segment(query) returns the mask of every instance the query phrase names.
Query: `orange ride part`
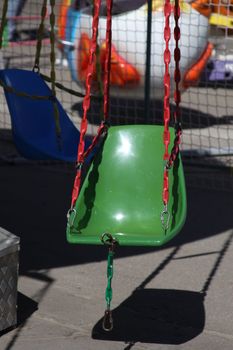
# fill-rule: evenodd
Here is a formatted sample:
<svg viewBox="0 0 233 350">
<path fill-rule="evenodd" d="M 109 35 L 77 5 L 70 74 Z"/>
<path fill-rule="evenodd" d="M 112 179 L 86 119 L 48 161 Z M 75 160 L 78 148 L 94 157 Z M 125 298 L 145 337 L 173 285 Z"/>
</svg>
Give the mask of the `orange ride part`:
<svg viewBox="0 0 233 350">
<path fill-rule="evenodd" d="M 65 33 L 67 22 L 67 14 L 69 7 L 71 3 L 71 0 L 63 0 L 60 5 L 59 8 L 58 25 L 58 35 L 59 39 L 64 40 L 65 38 Z"/>
<path fill-rule="evenodd" d="M 210 17 L 212 10 L 210 5 L 210 1 L 208 0 L 197 0 L 191 3 L 192 8 L 199 12 L 201 14 L 205 16 L 206 17 Z"/>
<path fill-rule="evenodd" d="M 193 8 L 203 15 L 207 17 L 208 17 L 213 13 L 226 16 L 233 16 L 233 0 L 196 0 L 191 3 L 192 8 Z"/>
<path fill-rule="evenodd" d="M 206 65 L 208 60 L 212 53 L 213 48 L 213 44 L 209 43 L 208 43 L 204 51 L 197 62 L 188 70 L 184 77 L 183 82 L 183 87 L 186 88 L 197 84 L 199 80 L 201 74 Z"/>
<path fill-rule="evenodd" d="M 136 85 L 140 80 L 140 76 L 136 68 L 131 64 L 124 59 L 117 51 L 114 45 L 112 45 L 111 50 L 111 60 L 110 79 L 110 83 L 113 85 L 121 86 L 122 87 L 128 84 Z M 101 51 L 100 56 L 101 63 L 105 61 L 106 51 L 106 43 L 104 42 L 101 47 Z"/>
<path fill-rule="evenodd" d="M 213 12 L 221 15 L 228 16 L 233 16 L 233 0 L 223 1 L 225 0 L 212 0 L 211 3 L 213 8 Z"/>
<path fill-rule="evenodd" d="M 80 39 L 78 49 L 77 69 L 79 78 L 82 82 L 85 82 L 86 80 L 87 71 L 89 62 L 89 56 L 91 45 L 91 40 L 86 33 L 82 33 Z M 94 77 L 92 78 L 96 79 L 96 69 L 94 72 Z M 96 63 L 94 66 L 96 67 Z"/>
<path fill-rule="evenodd" d="M 117 52 L 116 48 L 112 44 L 111 51 L 111 59 L 110 80 L 110 84 L 113 85 L 123 87 L 128 84 L 135 85 L 139 83 L 140 79 L 140 75 L 135 67 L 128 62 Z M 79 78 L 81 81 L 85 81 L 87 72 L 91 42 L 90 39 L 86 33 L 82 33 L 80 38 L 78 50 L 78 54 L 77 69 Z M 102 72 L 104 69 L 104 65 L 106 54 L 106 43 L 104 42 L 100 48 L 100 61 L 102 68 Z M 94 80 L 97 80 L 97 75 L 95 70 L 94 75 Z"/>
</svg>

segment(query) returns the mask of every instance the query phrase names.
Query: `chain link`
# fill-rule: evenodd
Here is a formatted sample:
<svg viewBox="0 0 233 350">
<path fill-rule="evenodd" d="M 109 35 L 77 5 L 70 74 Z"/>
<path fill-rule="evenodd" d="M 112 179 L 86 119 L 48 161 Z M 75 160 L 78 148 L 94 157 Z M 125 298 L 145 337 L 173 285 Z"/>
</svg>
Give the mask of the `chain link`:
<svg viewBox="0 0 233 350">
<path fill-rule="evenodd" d="M 107 246 L 109 247 L 108 257 L 107 264 L 107 285 L 105 293 L 106 307 L 102 325 L 104 330 L 107 331 L 111 331 L 113 328 L 113 320 L 111 311 L 112 291 L 113 266 L 113 262 L 117 241 L 113 238 L 111 234 L 107 233 L 104 233 L 101 238 L 102 243 Z"/>
<path fill-rule="evenodd" d="M 37 39 L 35 59 L 34 64 L 33 71 L 40 74 L 43 79 L 48 82 L 51 82 L 51 76 L 50 78 L 40 73 L 40 58 L 42 45 L 42 41 L 44 32 L 44 22 L 46 17 L 47 11 L 47 0 L 44 0 L 41 11 L 41 21 L 37 33 Z M 19 91 L 10 86 L 6 84 L 0 79 L 0 85 L 8 92 L 16 94 L 17 96 L 24 97 L 37 100 L 49 100 L 52 98 L 49 96 L 31 95 L 23 91 Z M 8 0 L 5 0 L 3 4 L 2 15 L 0 26 L 0 49 L 2 48 L 3 34 L 4 28 L 7 22 L 6 18 L 8 6 Z M 84 97 L 85 96 L 81 93 L 72 89 L 70 89 L 59 83 L 54 82 L 56 87 L 65 91 L 73 95 L 80 97 Z M 94 98 L 99 99 L 99 96 L 91 96 Z"/>
<path fill-rule="evenodd" d="M 107 284 L 105 296 L 106 301 L 107 305 L 107 309 L 110 309 L 112 298 L 112 284 L 111 286 L 113 275 L 113 262 L 114 252 L 113 252 L 110 247 L 108 255 L 107 268 Z"/>
<path fill-rule="evenodd" d="M 164 160 L 169 160 L 169 154 L 168 149 L 170 142 L 170 133 L 169 129 L 170 115 L 170 75 L 169 68 L 171 59 L 171 55 L 169 47 L 169 44 L 171 36 L 170 24 L 171 6 L 170 0 L 165 0 L 164 9 L 165 22 L 164 29 L 164 38 L 165 42 L 164 59 L 165 70 L 164 75 L 164 132 L 163 136 L 164 148 Z M 162 226 L 164 221 L 164 213 L 167 212 L 167 206 L 169 198 L 169 183 L 168 172 L 166 166 L 164 167 L 163 184 L 163 191 L 162 195 L 164 206 L 161 216 Z"/>
<path fill-rule="evenodd" d="M 4 29 L 6 25 L 7 21 L 7 16 L 8 4 L 8 0 L 5 0 L 3 4 L 2 13 L 0 28 L 0 49 L 2 49 L 3 42 L 3 38 L 4 34 L 3 36 Z"/>
<path fill-rule="evenodd" d="M 168 160 L 169 156 L 168 149 L 170 141 L 169 123 L 170 121 L 170 76 L 169 67 L 171 59 L 171 55 L 169 47 L 169 44 L 171 36 L 170 23 L 171 7 L 170 0 L 165 0 L 164 9 L 165 22 L 164 31 L 165 48 L 164 53 L 164 63 L 165 67 L 164 80 L 164 134 L 163 136 L 165 149 L 164 152 L 164 160 Z"/>
<path fill-rule="evenodd" d="M 50 0 L 50 5 L 51 9 L 50 16 L 50 42 L 51 46 L 50 57 L 51 71 L 50 69 L 51 85 L 52 94 L 55 98 L 56 96 L 56 81 L 55 62 L 56 58 L 55 51 L 55 43 L 56 45 L 55 38 L 55 0 Z M 54 114 L 55 125 L 58 143 L 58 147 L 62 149 L 61 140 L 61 131 L 60 118 L 57 100 L 54 98 L 53 104 Z"/>
<path fill-rule="evenodd" d="M 175 87 L 174 97 L 175 105 L 174 117 L 175 123 L 175 138 L 173 147 L 171 151 L 170 157 L 167 164 L 167 168 L 170 169 L 173 165 L 179 153 L 179 146 L 181 142 L 182 130 L 180 118 L 180 107 L 181 95 L 180 91 L 179 86 L 181 79 L 180 67 L 179 66 L 181 54 L 179 49 L 180 31 L 179 25 L 180 11 L 179 0 L 175 0 L 174 9 L 174 14 L 175 26 L 174 31 L 175 47 L 174 51 L 175 69 L 174 73 Z"/>
<path fill-rule="evenodd" d="M 40 60 L 42 45 L 42 41 L 44 33 L 45 26 L 44 25 L 45 20 L 47 11 L 47 0 L 44 0 L 43 3 L 41 10 L 41 19 L 39 27 L 37 33 L 37 39 L 36 48 L 35 59 L 34 64 L 33 71 L 38 72 L 40 71 Z"/>
<path fill-rule="evenodd" d="M 19 91 L 12 87 L 4 83 L 3 80 L 0 79 L 0 84 L 4 89 L 6 91 L 10 93 L 14 93 L 16 95 L 20 97 L 25 97 L 34 100 L 51 100 L 52 98 L 51 99 L 52 95 L 48 96 L 32 95 L 22 91 Z"/>
<path fill-rule="evenodd" d="M 92 33 L 91 46 L 89 54 L 89 58 L 87 74 L 86 79 L 86 91 L 85 96 L 83 100 L 83 115 L 80 127 L 80 138 L 78 147 L 77 160 L 77 164 L 83 164 L 85 159 L 85 154 L 84 156 L 85 148 L 85 137 L 87 130 L 87 114 L 90 108 L 91 88 L 92 82 L 94 75 L 96 58 L 97 44 L 98 28 L 101 0 L 95 0 L 94 3 L 93 17 L 92 26 Z M 78 197 L 80 189 L 81 183 L 81 174 L 82 166 L 77 169 L 76 176 L 74 182 L 72 194 L 71 205 L 71 209 L 73 208 Z"/>
<path fill-rule="evenodd" d="M 104 84 L 103 91 L 104 89 L 103 108 L 104 119 L 99 127 L 97 133 L 88 149 L 85 152 L 85 136 L 87 129 L 87 114 L 89 110 L 90 106 L 91 94 L 91 87 L 94 75 L 97 56 L 98 46 L 97 44 L 98 28 L 101 0 L 94 0 L 94 10 L 92 26 L 92 33 L 91 46 L 89 56 L 89 61 L 86 80 L 86 93 L 83 102 L 83 115 L 80 128 L 80 139 L 78 148 L 77 163 L 79 164 L 83 164 L 86 158 L 97 144 L 102 134 L 108 130 L 107 122 L 109 109 L 109 93 L 110 79 L 111 57 L 111 30 L 112 18 L 111 14 L 112 8 L 112 0 L 107 0 L 107 14 L 106 37 L 106 56 L 104 70 Z M 71 208 L 73 208 L 78 197 L 80 189 L 81 183 L 81 166 L 77 171 L 72 193 Z"/>
<path fill-rule="evenodd" d="M 170 93 L 170 80 L 169 67 L 171 56 L 169 48 L 169 43 L 171 35 L 170 30 L 170 25 L 169 21 L 172 9 L 170 0 L 165 0 L 164 11 L 165 19 L 164 36 L 165 42 L 164 61 L 165 65 L 164 84 L 164 145 L 165 149 L 164 154 L 164 159 L 166 163 L 164 167 L 163 180 L 163 191 L 162 195 L 164 207 L 161 213 L 161 220 L 165 233 L 168 228 L 170 219 L 170 214 L 168 210 L 169 192 L 169 170 L 173 165 L 179 153 L 179 147 L 181 140 L 181 136 L 182 132 L 180 118 L 180 104 L 181 96 L 179 86 L 181 78 L 179 63 L 180 61 L 180 50 L 179 48 L 180 32 L 179 24 L 180 12 L 179 0 L 176 0 L 173 8 L 175 24 L 174 31 L 175 47 L 174 52 L 175 68 L 174 72 L 175 90 L 174 94 L 175 108 L 174 114 L 175 128 L 175 137 L 173 146 L 170 155 L 169 154 L 168 149 L 170 141 L 169 125 L 170 119 L 170 103 L 169 99 Z"/>
<path fill-rule="evenodd" d="M 113 0 L 108 0 L 107 3 L 107 15 L 106 36 L 106 56 L 104 70 L 104 107 L 103 105 L 104 111 L 104 120 L 106 121 L 108 117 L 109 109 L 109 96 L 110 80 L 111 60 L 111 54 L 112 34 L 112 6 Z"/>
<path fill-rule="evenodd" d="M 75 90 L 74 90 L 70 88 L 68 88 L 62 84 L 57 82 L 55 82 L 55 86 L 59 89 L 64 91 L 72 95 L 83 98 L 84 96 L 84 94 Z M 43 79 L 44 80 L 50 83 L 51 83 L 51 77 L 49 77 L 41 73 L 40 74 L 40 75 Z M 92 98 L 97 99 L 101 99 L 99 98 L 101 97 L 97 96 L 92 95 Z"/>
</svg>

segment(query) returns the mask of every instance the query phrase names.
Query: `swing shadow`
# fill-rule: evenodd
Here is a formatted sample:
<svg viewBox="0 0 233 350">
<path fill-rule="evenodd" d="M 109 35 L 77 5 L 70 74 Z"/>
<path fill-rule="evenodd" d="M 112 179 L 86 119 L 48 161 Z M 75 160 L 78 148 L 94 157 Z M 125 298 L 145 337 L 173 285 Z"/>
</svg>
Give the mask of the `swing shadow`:
<svg viewBox="0 0 233 350">
<path fill-rule="evenodd" d="M 144 113 L 144 103 L 142 100 L 122 98 L 111 97 L 110 102 L 110 106 L 109 119 L 110 125 L 141 124 L 163 124 L 163 101 L 155 99 L 152 99 L 149 106 L 150 112 L 149 120 L 145 120 Z M 217 125 L 225 125 L 232 124 L 233 120 L 233 116 L 223 116 L 220 118 L 210 114 L 193 109 L 182 106 L 180 108 L 180 113 L 182 121 L 182 129 L 201 129 Z M 99 112 L 101 100 L 93 100 L 91 103 L 90 113 L 88 118 L 90 123 L 95 125 L 99 125 L 101 121 Z M 77 102 L 70 108 L 81 116 L 83 115 L 82 107 L 82 102 Z M 171 105 L 171 110 L 172 112 L 175 106 Z"/>
<path fill-rule="evenodd" d="M 120 341 L 134 343 L 138 342 L 149 343 L 174 344 L 181 344 L 191 340 L 197 336 L 203 331 L 205 323 L 205 311 L 203 294 L 191 291 L 166 289 L 137 289 L 112 312 L 114 327 L 110 333 L 103 330 L 102 325 L 103 319 L 99 320 L 92 330 L 92 338 L 102 340 Z"/>
<path fill-rule="evenodd" d="M 176 225 L 176 217 L 178 212 L 179 194 L 178 188 L 179 182 L 179 175 L 178 170 L 180 166 L 181 166 L 179 157 L 178 156 L 175 160 L 173 168 L 173 181 L 172 192 L 172 196 L 174 199 L 171 212 L 172 220 L 171 224 L 172 230 Z"/>
<path fill-rule="evenodd" d="M 146 285 L 158 275 L 173 260 L 180 259 L 175 256 L 182 246 L 176 246 L 152 273 L 134 290 L 132 294 L 115 309 L 113 310 L 112 315 L 114 323 L 114 328 L 110 333 L 103 330 L 102 325 L 103 319 L 100 319 L 93 328 L 92 333 L 92 337 L 99 340 L 118 341 L 122 341 L 131 344 L 124 349 L 129 350 L 137 342 L 167 344 L 176 345 L 184 343 L 198 336 L 204 330 L 205 324 L 205 310 L 204 301 L 211 284 L 218 270 L 223 259 L 233 240 L 233 232 L 231 232 L 224 241 L 221 249 L 217 252 L 217 256 L 200 292 L 184 290 L 160 289 L 145 289 Z M 186 259 L 196 257 L 191 255 L 191 256 L 182 257 Z"/>
<path fill-rule="evenodd" d="M 105 136 L 103 140 L 101 140 L 101 144 L 98 148 L 98 155 L 97 153 L 95 158 L 94 156 L 93 162 L 92 169 L 90 172 L 87 180 L 89 185 L 87 187 L 84 193 L 84 201 L 86 210 L 84 216 L 80 219 L 78 223 L 77 230 L 80 231 L 85 228 L 86 228 L 90 219 L 92 210 L 94 205 L 95 197 L 96 193 L 95 191 L 96 185 L 98 182 L 99 177 L 99 173 L 98 169 L 102 159 L 103 145 L 105 141 L 106 137 Z M 89 168 L 91 165 L 91 161 L 85 168 L 83 173 L 82 176 L 82 182 L 84 181 Z"/>
<path fill-rule="evenodd" d="M 99 340 L 118 341 L 122 341 L 131 344 L 131 348 L 135 342 L 169 344 L 181 344 L 191 340 L 200 334 L 204 328 L 205 322 L 204 293 L 184 290 L 158 289 L 145 289 L 146 285 L 158 275 L 172 260 L 181 247 L 177 245 L 152 273 L 134 290 L 132 294 L 115 309 L 113 310 L 112 314 L 114 325 L 113 330 L 109 332 L 104 331 L 102 327 L 103 319 L 100 319 L 93 328 L 92 333 L 92 337 Z"/>
</svg>

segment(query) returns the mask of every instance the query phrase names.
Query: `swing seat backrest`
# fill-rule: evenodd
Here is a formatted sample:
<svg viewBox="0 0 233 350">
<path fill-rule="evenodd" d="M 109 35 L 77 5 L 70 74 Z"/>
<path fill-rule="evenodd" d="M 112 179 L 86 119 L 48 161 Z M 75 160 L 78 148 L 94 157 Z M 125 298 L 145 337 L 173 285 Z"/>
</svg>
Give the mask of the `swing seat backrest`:
<svg viewBox="0 0 233 350">
<path fill-rule="evenodd" d="M 78 199 L 68 221 L 67 230 L 67 238 L 70 243 L 101 244 L 101 236 L 105 233 L 109 233 L 117 240 L 120 245 L 134 245 L 159 246 L 167 242 L 179 232 L 185 222 L 186 214 L 186 192 L 182 163 L 179 155 L 169 174 L 169 186 L 170 196 L 168 210 L 171 216 L 168 224 L 168 228 L 165 232 L 161 222 L 161 213 L 163 209 L 163 203 L 162 199 L 164 163 L 163 158 L 164 148 L 162 136 L 164 127 L 153 125 L 131 125 L 110 127 L 106 138 L 95 157 L 84 180 Z M 171 133 L 171 145 L 173 145 L 174 133 L 172 128 Z"/>
<path fill-rule="evenodd" d="M 61 140 L 59 145 L 55 127 L 53 104 L 52 100 L 38 100 L 20 96 L 5 89 L 5 94 L 11 118 L 13 139 L 20 154 L 25 157 L 30 159 L 41 160 L 51 159 L 68 161 L 73 162 L 76 160 L 77 152 L 77 146 L 79 142 L 79 132 L 66 113 L 59 101 L 55 99 L 58 107 L 61 130 Z M 31 71 L 16 69 L 5 69 L 0 71 L 0 79 L 7 85 L 20 92 L 24 92 L 31 95 L 44 96 L 52 96 L 51 90 L 38 73 Z"/>
</svg>

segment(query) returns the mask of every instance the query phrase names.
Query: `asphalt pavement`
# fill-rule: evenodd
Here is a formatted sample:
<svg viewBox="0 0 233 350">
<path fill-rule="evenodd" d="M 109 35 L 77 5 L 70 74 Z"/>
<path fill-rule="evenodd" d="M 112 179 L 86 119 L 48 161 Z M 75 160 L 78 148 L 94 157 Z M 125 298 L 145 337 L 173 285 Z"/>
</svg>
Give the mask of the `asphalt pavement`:
<svg viewBox="0 0 233 350">
<path fill-rule="evenodd" d="M 18 290 L 18 324 L 16 328 L 0 335 L 0 350 L 22 350 L 125 349 L 189 349 L 231 350 L 233 346 L 233 295 L 232 252 L 233 227 L 232 212 L 233 200 L 232 191 L 227 184 L 232 182 L 232 175 L 224 175 L 218 170 L 214 175 L 223 186 L 207 186 L 211 177 L 208 173 L 197 178 L 196 169 L 186 169 L 188 212 L 186 224 L 180 234 L 166 245 L 160 248 L 122 247 L 117 248 L 114 262 L 113 297 L 112 303 L 114 326 L 113 332 L 102 331 L 102 319 L 105 307 L 106 269 L 107 252 L 105 247 L 71 245 L 66 242 L 65 232 L 66 222 L 66 212 L 69 207 L 73 176 L 72 171 L 64 165 L 21 164 L 0 162 L 0 221 L 2 227 L 21 237 L 20 264 Z"/>
</svg>

